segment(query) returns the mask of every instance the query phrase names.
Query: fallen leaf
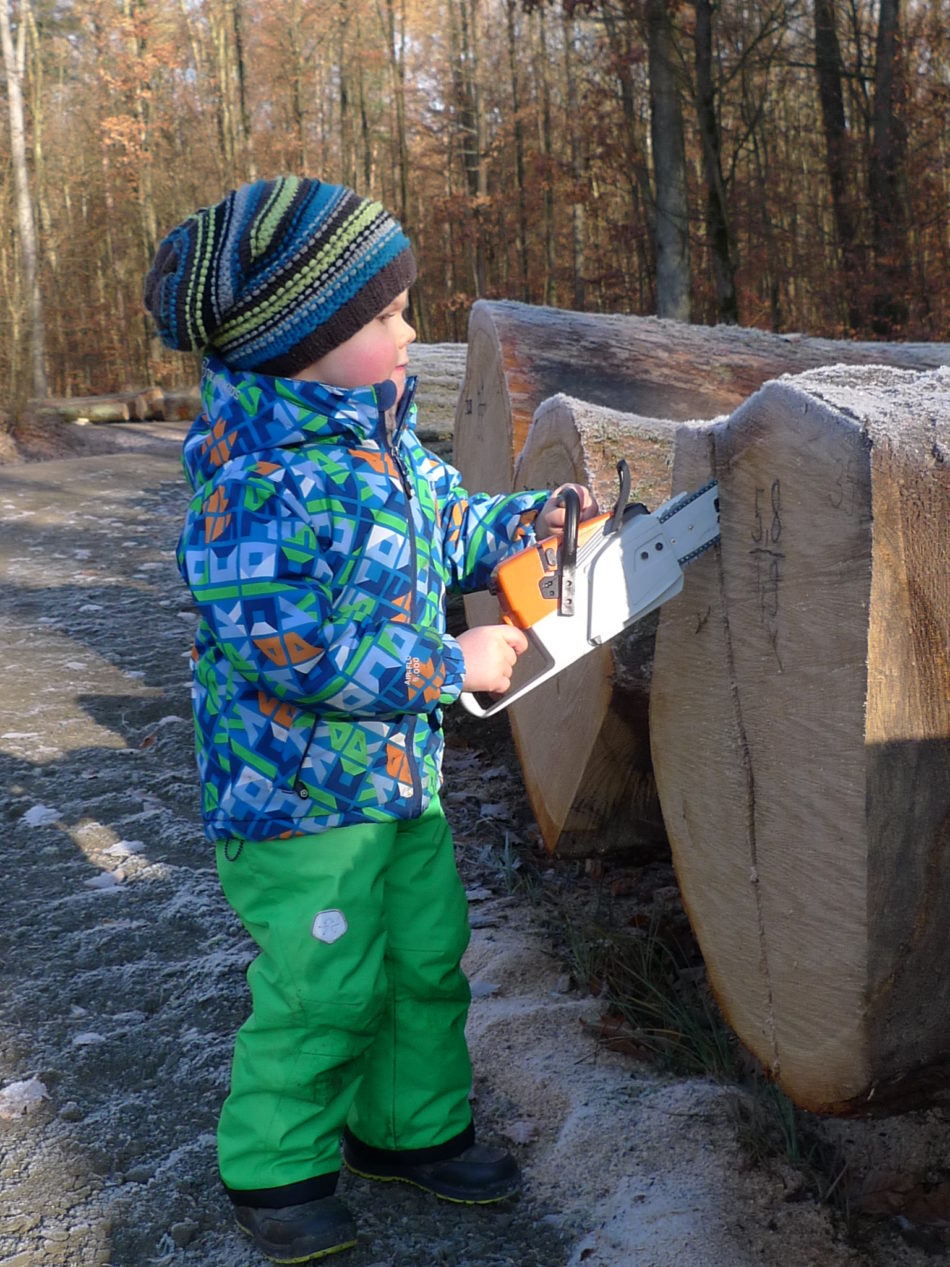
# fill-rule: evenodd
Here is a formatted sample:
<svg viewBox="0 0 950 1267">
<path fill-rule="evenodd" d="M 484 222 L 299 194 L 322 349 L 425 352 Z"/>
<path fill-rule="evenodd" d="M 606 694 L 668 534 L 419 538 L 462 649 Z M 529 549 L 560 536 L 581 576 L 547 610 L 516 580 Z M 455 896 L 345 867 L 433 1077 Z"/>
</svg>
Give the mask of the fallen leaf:
<svg viewBox="0 0 950 1267">
<path fill-rule="evenodd" d="M 855 1200 L 855 1207 L 860 1213 L 875 1216 L 896 1214 L 902 1211 L 908 1194 L 914 1187 L 914 1182 L 909 1176 L 887 1171 L 871 1171 L 865 1179 Z"/>
<path fill-rule="evenodd" d="M 950 1183 L 945 1182 L 926 1189 L 919 1187 L 909 1192 L 903 1211 L 904 1216 L 915 1223 L 931 1226 L 950 1226 Z"/>
</svg>

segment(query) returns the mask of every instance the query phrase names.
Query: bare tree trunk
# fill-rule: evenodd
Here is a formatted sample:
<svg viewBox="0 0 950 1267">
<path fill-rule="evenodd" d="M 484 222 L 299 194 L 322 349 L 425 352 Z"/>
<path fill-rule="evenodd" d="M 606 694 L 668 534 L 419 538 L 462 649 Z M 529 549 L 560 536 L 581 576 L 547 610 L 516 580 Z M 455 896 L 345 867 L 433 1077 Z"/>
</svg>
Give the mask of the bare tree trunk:
<svg viewBox="0 0 950 1267">
<path fill-rule="evenodd" d="M 204 77 L 204 61 L 200 42 L 198 38 L 192 12 L 187 0 L 179 0 L 179 8 L 184 27 L 187 32 L 192 55 L 194 71 L 199 81 Z"/>
<path fill-rule="evenodd" d="M 667 0 L 649 0 L 647 12 L 651 111 L 651 130 L 656 196 L 655 250 L 656 260 L 657 316 L 687 322 L 691 319 L 691 289 L 686 161 L 680 83 L 675 67 L 677 55 Z"/>
<path fill-rule="evenodd" d="M 625 125 L 623 141 L 626 154 L 626 176 L 630 191 L 631 206 L 629 219 L 631 225 L 644 220 L 650 244 L 654 243 L 656 236 L 656 210 L 654 190 L 646 157 L 647 140 L 642 128 L 638 103 L 640 95 L 639 86 L 634 80 L 632 68 L 642 42 L 642 33 L 635 29 L 631 15 L 625 10 L 618 14 L 605 5 L 601 12 L 610 44 L 620 89 L 621 106 Z M 638 252 L 638 260 L 631 260 L 641 274 L 640 289 L 655 292 L 655 252 L 650 249 L 645 284 L 642 275 L 643 252 Z"/>
<path fill-rule="evenodd" d="M 408 182 L 409 160 L 406 124 L 405 83 L 405 54 L 406 32 L 405 3 L 401 0 L 398 27 L 394 0 L 385 0 L 385 14 L 377 0 L 377 7 L 385 33 L 389 59 L 390 78 L 394 104 L 395 140 L 395 150 L 398 166 L 396 177 L 398 216 L 408 229 L 409 204 Z"/>
<path fill-rule="evenodd" d="M 227 9 L 227 0 L 223 0 L 221 11 L 214 5 L 210 11 L 210 22 L 215 58 L 218 92 L 218 108 L 217 117 L 220 149 L 225 181 L 235 183 L 237 170 L 233 95 L 231 82 L 229 48 L 229 27 Z"/>
<path fill-rule="evenodd" d="M 863 276 L 863 270 L 859 266 L 856 225 L 849 199 L 849 138 L 845 114 L 842 81 L 842 60 L 836 25 L 835 0 L 815 0 L 815 38 L 816 70 L 825 139 L 826 159 L 837 240 L 845 275 L 850 327 L 855 330 L 861 322 L 861 307 L 856 290 L 856 279 Z"/>
<path fill-rule="evenodd" d="M 738 324 L 738 303 L 735 282 L 736 269 L 721 162 L 721 139 L 712 72 L 713 59 L 712 0 L 694 0 L 696 16 L 694 39 L 697 79 L 699 129 L 701 134 L 707 195 L 706 224 L 716 290 L 719 321 L 726 324 Z"/>
<path fill-rule="evenodd" d="M 361 57 L 358 61 L 358 76 L 360 131 L 360 140 L 362 156 L 363 191 L 368 192 L 373 186 L 374 160 L 374 148 L 371 133 L 368 113 L 363 59 Z M 363 38 L 359 11 L 357 11 L 356 37 L 358 46 L 362 46 Z"/>
<path fill-rule="evenodd" d="M 355 182 L 356 170 L 354 146 L 350 116 L 348 61 L 346 54 L 346 38 L 350 15 L 348 2 L 339 3 L 335 26 L 336 42 L 336 67 L 338 79 L 339 129 L 339 169 L 342 181 L 352 186 Z"/>
<path fill-rule="evenodd" d="M 450 7 L 451 36 L 454 45 L 453 72 L 462 162 L 472 213 L 473 225 L 471 255 L 472 281 L 477 299 L 487 290 L 487 258 L 483 210 L 487 197 L 487 172 L 484 154 L 484 123 L 482 119 L 476 48 L 475 18 L 478 0 L 452 0 Z"/>
<path fill-rule="evenodd" d="M 556 299 L 556 254 L 553 186 L 554 176 L 554 161 L 552 131 L 551 90 L 548 74 L 548 54 L 544 5 L 537 8 L 539 52 L 538 72 L 541 86 L 540 136 L 540 151 L 545 164 L 543 188 L 544 264 L 543 303 L 553 305 Z"/>
<path fill-rule="evenodd" d="M 292 60 L 291 70 L 290 103 L 300 172 L 307 172 L 309 165 L 309 158 L 305 122 L 304 98 L 305 92 L 303 83 L 305 58 L 302 42 L 303 25 L 299 0 L 291 0 L 290 14 L 287 25 L 287 37 L 290 55 Z"/>
<path fill-rule="evenodd" d="M 30 333 L 30 388 L 32 396 L 45 396 L 47 392 L 42 298 L 39 280 L 37 244 L 34 213 L 30 192 L 22 90 L 25 41 L 27 0 L 22 0 L 17 46 L 15 51 L 7 0 L 0 0 L 0 41 L 7 84 L 8 107 L 16 202 L 17 226 L 25 292 L 29 309 Z"/>
<path fill-rule="evenodd" d="M 237 82 L 238 106 L 243 164 L 242 177 L 250 181 L 256 180 L 257 172 L 252 143 L 252 126 L 246 91 L 246 81 L 243 32 L 243 0 L 231 0 L 231 11 L 234 46 L 235 73 Z"/>
<path fill-rule="evenodd" d="M 153 188 L 153 173 L 151 151 L 151 134 L 150 81 L 147 73 L 144 80 L 136 78 L 132 88 L 133 98 L 132 107 L 138 128 L 141 160 L 137 166 L 136 179 L 141 240 L 141 257 L 143 274 L 154 256 L 159 238 Z M 149 64 L 147 37 L 147 19 L 140 21 L 146 14 L 144 0 L 124 0 L 124 11 L 130 30 L 129 51 L 135 65 L 147 68 Z M 130 362 L 126 371 L 137 378 L 144 376 L 147 381 L 150 373 L 147 348 L 151 337 L 151 327 L 143 309 L 139 319 L 140 340 L 135 344 L 135 354 L 140 363 L 134 370 Z"/>
<path fill-rule="evenodd" d="M 903 118 L 904 88 L 900 51 L 901 29 L 901 0 L 881 0 L 877 40 L 872 142 L 870 160 L 870 195 L 874 260 L 874 293 L 872 303 L 872 322 L 875 333 L 893 337 L 901 333 L 907 322 L 911 271 L 906 173 L 907 136 Z"/>
<path fill-rule="evenodd" d="M 584 205 L 579 193 L 583 176 L 583 163 L 579 127 L 577 89 L 574 68 L 574 19 L 565 13 L 563 23 L 565 87 L 566 91 L 571 173 L 575 186 L 571 196 L 572 222 L 572 304 L 577 311 L 584 308 L 586 299 L 585 268 L 585 245 L 586 233 Z"/>
<path fill-rule="evenodd" d="M 515 150 L 515 178 L 518 220 L 517 229 L 517 250 L 520 280 L 521 296 L 525 302 L 531 302 L 528 263 L 528 232 L 525 181 L 524 140 L 524 129 L 521 115 L 520 86 L 518 67 L 518 35 L 515 19 L 517 0 L 507 0 L 507 24 L 509 69 L 511 84 L 513 127 Z"/>
</svg>

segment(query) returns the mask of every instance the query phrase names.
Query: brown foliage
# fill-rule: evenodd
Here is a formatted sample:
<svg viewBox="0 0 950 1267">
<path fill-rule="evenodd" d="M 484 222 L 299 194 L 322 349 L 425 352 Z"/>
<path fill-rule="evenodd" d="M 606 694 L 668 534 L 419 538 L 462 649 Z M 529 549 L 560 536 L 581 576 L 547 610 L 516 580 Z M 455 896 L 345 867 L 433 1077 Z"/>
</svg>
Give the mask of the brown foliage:
<svg viewBox="0 0 950 1267">
<path fill-rule="evenodd" d="M 140 300 L 142 280 L 158 239 L 184 215 L 246 179 L 291 170 L 357 185 L 403 214 L 422 263 L 415 313 L 425 340 L 464 339 L 469 304 L 480 295 L 638 314 L 656 311 L 655 216 L 645 11 L 641 0 L 598 0 L 583 4 L 487 0 L 165 0 L 77 1 L 11 0 L 14 28 L 29 22 L 25 86 L 51 393 L 105 392 L 143 381 L 181 382 L 194 375 L 194 363 L 163 354 L 150 339 Z M 712 98 L 718 127 L 719 170 L 704 165 L 696 80 L 693 3 L 670 4 L 685 125 L 693 318 L 715 322 L 719 309 L 711 249 L 708 184 L 712 170 L 727 248 L 741 324 L 869 337 L 885 276 L 903 322 L 889 337 L 946 338 L 950 265 L 946 120 L 950 0 L 908 4 L 900 48 L 901 91 L 891 90 L 906 146 L 889 178 L 906 196 L 906 218 L 885 249 L 870 205 L 876 30 L 871 0 L 832 5 L 840 49 L 844 112 L 835 197 L 854 233 L 846 253 L 840 249 L 815 71 L 814 22 L 810 0 L 771 0 L 753 7 L 731 0 L 715 6 Z M 14 231 L 0 236 L 0 404 L 15 405 L 24 397 L 29 329 Z M 0 205 L 13 223 L 8 133 L 0 127 Z"/>
</svg>

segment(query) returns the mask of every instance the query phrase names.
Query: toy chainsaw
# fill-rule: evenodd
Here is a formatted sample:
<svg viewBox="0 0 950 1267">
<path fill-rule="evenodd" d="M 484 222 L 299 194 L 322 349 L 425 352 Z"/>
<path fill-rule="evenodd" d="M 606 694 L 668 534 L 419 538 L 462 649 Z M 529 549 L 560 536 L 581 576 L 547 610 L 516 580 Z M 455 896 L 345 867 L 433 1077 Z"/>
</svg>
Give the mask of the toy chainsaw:
<svg viewBox="0 0 950 1267">
<path fill-rule="evenodd" d="M 580 499 L 573 489 L 564 490 L 565 523 L 560 546 L 553 536 L 500 563 L 492 573 L 488 590 L 498 598 L 503 620 L 524 630 L 530 646 L 517 660 L 509 690 L 502 695 L 462 692 L 461 700 L 470 713 L 485 718 L 505 708 L 577 660 L 608 641 L 681 592 L 684 565 L 719 540 L 718 484 L 713 480 L 692 493 L 679 494 L 651 513 L 640 503 L 629 503 L 630 475 L 626 461 L 619 462 L 620 493 L 614 511 L 580 523 Z"/>
</svg>

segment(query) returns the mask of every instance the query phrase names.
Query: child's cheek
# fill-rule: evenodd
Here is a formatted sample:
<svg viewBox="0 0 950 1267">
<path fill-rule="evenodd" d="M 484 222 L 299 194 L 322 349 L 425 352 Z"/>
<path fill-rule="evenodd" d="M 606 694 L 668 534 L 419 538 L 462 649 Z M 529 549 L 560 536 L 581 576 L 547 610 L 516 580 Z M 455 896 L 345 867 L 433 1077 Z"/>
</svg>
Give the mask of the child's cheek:
<svg viewBox="0 0 950 1267">
<path fill-rule="evenodd" d="M 369 384 L 385 380 L 392 371 L 395 361 L 391 350 L 376 342 L 367 342 L 363 347 L 345 348 L 343 369 L 348 379 L 365 384 Z"/>
</svg>

